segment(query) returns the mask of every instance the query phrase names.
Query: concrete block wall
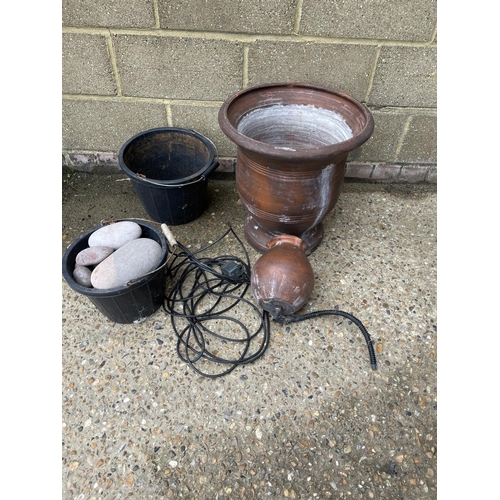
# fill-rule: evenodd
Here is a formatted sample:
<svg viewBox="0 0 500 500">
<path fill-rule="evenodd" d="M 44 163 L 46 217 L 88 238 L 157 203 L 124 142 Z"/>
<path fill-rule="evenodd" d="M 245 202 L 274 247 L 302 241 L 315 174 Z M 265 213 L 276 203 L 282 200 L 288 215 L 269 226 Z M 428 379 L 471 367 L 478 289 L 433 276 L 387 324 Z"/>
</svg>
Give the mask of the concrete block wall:
<svg viewBox="0 0 500 500">
<path fill-rule="evenodd" d="M 437 53 L 436 0 L 62 0 L 62 133 L 63 166 L 96 173 L 118 168 L 117 153 L 122 144 L 134 134 L 152 127 L 172 126 L 198 130 L 216 143 L 222 161 L 220 171 L 234 172 L 236 148 L 218 128 L 217 113 L 224 100 L 240 89 L 260 83 L 286 81 L 305 82 L 324 86 L 350 94 L 367 105 L 374 115 L 375 129 L 372 138 L 349 157 L 346 176 L 356 179 L 390 182 L 437 182 L 437 108 Z"/>
</svg>

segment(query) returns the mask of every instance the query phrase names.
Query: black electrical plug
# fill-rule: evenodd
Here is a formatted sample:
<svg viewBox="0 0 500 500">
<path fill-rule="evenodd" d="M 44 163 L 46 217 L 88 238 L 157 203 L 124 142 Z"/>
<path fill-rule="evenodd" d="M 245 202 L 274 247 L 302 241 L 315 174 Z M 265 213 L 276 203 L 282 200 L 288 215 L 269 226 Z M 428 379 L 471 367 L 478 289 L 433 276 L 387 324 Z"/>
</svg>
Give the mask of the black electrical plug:
<svg viewBox="0 0 500 500">
<path fill-rule="evenodd" d="M 228 261 L 221 265 L 221 270 L 223 275 L 229 279 L 235 281 L 240 280 L 244 277 L 245 273 L 244 266 L 236 262 L 232 261 Z"/>
</svg>

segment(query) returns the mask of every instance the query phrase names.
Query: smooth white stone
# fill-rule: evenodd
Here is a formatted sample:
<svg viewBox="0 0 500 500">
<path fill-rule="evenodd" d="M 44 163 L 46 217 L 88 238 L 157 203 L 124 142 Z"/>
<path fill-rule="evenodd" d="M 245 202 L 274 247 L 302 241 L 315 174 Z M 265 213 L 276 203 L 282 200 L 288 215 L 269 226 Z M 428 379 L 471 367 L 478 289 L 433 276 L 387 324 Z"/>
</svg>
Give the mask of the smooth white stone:
<svg viewBox="0 0 500 500">
<path fill-rule="evenodd" d="M 140 225 L 132 221 L 122 221 L 113 223 L 98 229 L 91 234 L 88 241 L 89 247 L 101 246 L 102 247 L 109 247 L 115 249 L 119 248 L 131 241 L 141 237 L 142 231 Z"/>
<path fill-rule="evenodd" d="M 76 264 L 73 273 L 73 277 L 76 283 L 82 286 L 88 287 L 92 287 L 91 280 L 91 275 L 92 271 L 88 268 L 84 266 Z"/>
<path fill-rule="evenodd" d="M 83 250 L 78 253 L 75 259 L 76 264 L 83 266 L 93 266 L 98 264 L 114 252 L 114 249 L 110 247 L 96 246 L 92 246 L 94 247 L 89 247 Z"/>
<path fill-rule="evenodd" d="M 159 264 L 161 260 L 162 250 L 160 244 L 154 240 L 147 238 L 140 238 L 131 241 L 118 249 L 112 254 L 98 265 L 92 272 L 91 279 L 92 286 L 97 289 L 108 289 L 126 285 L 130 280 L 141 277 L 148 272 L 155 269 Z"/>
</svg>

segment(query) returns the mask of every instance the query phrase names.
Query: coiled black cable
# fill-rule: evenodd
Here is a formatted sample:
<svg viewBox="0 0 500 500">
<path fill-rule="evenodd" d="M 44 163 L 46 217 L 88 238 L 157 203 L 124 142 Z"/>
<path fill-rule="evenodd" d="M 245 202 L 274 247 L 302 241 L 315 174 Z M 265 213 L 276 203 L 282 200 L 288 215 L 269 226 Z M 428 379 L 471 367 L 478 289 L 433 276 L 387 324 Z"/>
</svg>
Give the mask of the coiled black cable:
<svg viewBox="0 0 500 500">
<path fill-rule="evenodd" d="M 175 257 L 167 269 L 171 277 L 180 274 L 175 284 L 167 295 L 164 304 L 164 309 L 170 316 L 173 329 L 177 337 L 177 352 L 180 359 L 188 364 L 198 373 L 203 376 L 213 378 L 226 375 L 240 365 L 252 362 L 262 356 L 268 347 L 270 338 L 270 316 L 244 297 L 250 285 L 250 265 L 248 253 L 229 223 L 229 229 L 214 242 L 194 252 L 190 252 L 185 246 L 178 242 Z M 225 255 L 215 258 L 198 257 L 198 255 L 219 242 L 228 234 L 234 236 L 244 252 L 245 260 L 238 257 Z M 254 315 L 256 325 L 253 332 L 242 321 L 226 313 L 238 307 L 246 312 Z M 223 322 L 231 324 L 244 334 L 234 336 L 222 335 L 208 325 L 211 321 L 217 325 Z M 205 371 L 198 367 L 204 361 L 210 362 L 211 366 L 222 365 L 222 371 L 214 372 Z M 228 359 L 218 355 L 218 350 L 232 347 L 238 352 Z M 219 349 L 213 349 L 214 343 Z"/>
<path fill-rule="evenodd" d="M 170 315 L 172 327 L 177 337 L 177 353 L 179 358 L 199 374 L 205 377 L 214 378 L 228 374 L 238 366 L 253 362 L 264 354 L 270 342 L 270 317 L 267 311 L 259 309 L 255 304 L 244 297 L 250 286 L 251 269 L 249 256 L 243 244 L 228 222 L 229 229 L 214 242 L 194 252 L 189 251 L 182 243 L 177 242 L 172 261 L 167 267 L 167 272 L 172 278 L 179 275 L 175 283 L 167 294 L 163 306 L 164 311 Z M 339 315 L 352 321 L 361 331 L 367 343 L 372 370 L 378 369 L 372 341 L 369 334 L 363 324 L 351 314 L 338 310 L 324 310 L 297 316 L 287 316 L 273 315 L 273 321 L 279 323 L 293 323 L 325 315 Z M 236 239 L 244 253 L 244 259 L 231 255 L 224 255 L 214 258 L 198 256 L 203 252 L 217 244 L 230 233 Z M 243 335 L 228 336 L 222 335 L 207 325 L 211 322 L 219 323 L 228 322 L 242 331 Z M 255 328 L 252 332 L 242 321 L 227 313 L 239 307 L 253 315 Z M 226 358 L 219 355 L 219 349 L 232 348 L 237 351 L 236 355 Z M 207 361 L 212 371 L 206 371 L 196 366 Z M 213 372 L 215 366 L 222 367 L 222 370 Z M 214 344 L 220 348 L 214 350 Z"/>
</svg>

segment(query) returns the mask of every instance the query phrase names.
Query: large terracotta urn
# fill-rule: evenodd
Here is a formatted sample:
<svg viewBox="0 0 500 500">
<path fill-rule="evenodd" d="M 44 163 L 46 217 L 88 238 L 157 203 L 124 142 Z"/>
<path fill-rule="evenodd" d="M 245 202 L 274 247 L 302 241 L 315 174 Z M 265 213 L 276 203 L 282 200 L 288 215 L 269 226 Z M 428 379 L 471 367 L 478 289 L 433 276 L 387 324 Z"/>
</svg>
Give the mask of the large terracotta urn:
<svg viewBox="0 0 500 500">
<path fill-rule="evenodd" d="M 345 166 L 348 154 L 368 140 L 373 132 L 374 124 L 372 115 L 364 105 L 348 95 L 322 87 L 300 83 L 272 83 L 246 88 L 229 97 L 220 108 L 218 117 L 220 128 L 237 147 L 236 184 L 239 197 L 248 214 L 245 225 L 245 235 L 251 246 L 263 254 L 268 248 L 267 243 L 274 237 L 281 234 L 287 234 L 299 237 L 306 243 L 306 253 L 310 254 L 320 243 L 323 237 L 323 219 L 333 209 L 339 198 L 344 180 Z"/>
</svg>

